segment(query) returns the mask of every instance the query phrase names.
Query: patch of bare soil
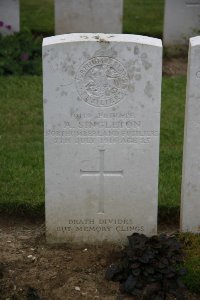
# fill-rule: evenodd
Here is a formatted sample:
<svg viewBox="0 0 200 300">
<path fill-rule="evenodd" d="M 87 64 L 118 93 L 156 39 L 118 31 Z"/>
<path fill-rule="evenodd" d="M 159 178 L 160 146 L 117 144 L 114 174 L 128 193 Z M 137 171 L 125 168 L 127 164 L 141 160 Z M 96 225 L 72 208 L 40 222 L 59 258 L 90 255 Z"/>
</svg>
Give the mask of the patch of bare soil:
<svg viewBox="0 0 200 300">
<path fill-rule="evenodd" d="M 186 75 L 187 73 L 187 59 L 185 58 L 181 58 L 182 57 L 178 58 L 165 58 L 163 62 L 163 75 L 169 76 Z"/>
<path fill-rule="evenodd" d="M 43 222 L 33 222 L 26 220 L 16 219 L 12 218 L 10 219 L 0 216 L 0 300 L 41 300 L 92 299 L 105 299 L 109 300 L 120 299 L 134 299 L 134 298 L 120 296 L 118 289 L 118 283 L 109 282 L 105 280 L 105 271 L 107 267 L 113 260 L 116 254 L 120 251 L 120 247 L 112 245 L 96 246 L 91 246 L 86 249 L 75 247 L 72 248 L 68 245 L 47 245 L 45 241 L 45 228 Z M 190 294 L 188 300 L 195 300 L 200 299 Z"/>
</svg>

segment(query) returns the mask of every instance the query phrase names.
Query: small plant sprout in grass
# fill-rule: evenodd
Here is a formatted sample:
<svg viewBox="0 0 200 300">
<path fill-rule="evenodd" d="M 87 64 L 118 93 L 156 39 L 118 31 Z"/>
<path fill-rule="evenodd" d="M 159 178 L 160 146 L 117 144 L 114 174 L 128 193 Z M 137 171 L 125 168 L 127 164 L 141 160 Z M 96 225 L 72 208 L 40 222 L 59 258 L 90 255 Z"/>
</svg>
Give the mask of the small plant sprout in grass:
<svg viewBox="0 0 200 300">
<path fill-rule="evenodd" d="M 121 252 L 121 258 L 119 263 L 110 265 L 106 272 L 106 279 L 120 282 L 120 292 L 142 297 L 142 299 L 155 300 L 165 300 L 168 295 L 174 295 L 177 299 L 181 300 L 185 299 L 184 294 L 184 286 L 181 280 L 182 276 L 185 274 L 185 270 L 180 268 L 183 259 L 182 246 L 176 236 L 168 236 L 163 234 L 158 236 L 148 237 L 142 234 L 135 233 L 128 237 L 129 245 Z"/>
</svg>

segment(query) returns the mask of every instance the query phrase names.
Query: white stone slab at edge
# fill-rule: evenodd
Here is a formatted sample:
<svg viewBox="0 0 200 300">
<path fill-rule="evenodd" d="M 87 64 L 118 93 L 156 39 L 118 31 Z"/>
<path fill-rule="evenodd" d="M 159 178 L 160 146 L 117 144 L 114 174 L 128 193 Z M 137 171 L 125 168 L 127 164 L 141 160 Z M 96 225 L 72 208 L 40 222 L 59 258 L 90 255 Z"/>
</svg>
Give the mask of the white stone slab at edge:
<svg viewBox="0 0 200 300">
<path fill-rule="evenodd" d="M 55 0 L 55 34 L 59 34 L 87 32 L 93 32 L 116 33 L 114 34 L 122 33 L 123 9 L 123 0 Z"/>
<path fill-rule="evenodd" d="M 197 35 L 200 29 L 200 0 L 165 0 L 164 26 L 163 41 L 164 45 L 168 46 L 173 45 L 184 44 L 188 44 L 188 39 Z"/>
<path fill-rule="evenodd" d="M 190 231 L 188 232 L 200 233 L 200 36 L 190 39 L 189 58 L 188 71 L 187 94 L 186 98 L 185 121 L 184 143 L 183 164 L 182 185 L 181 208 L 181 230 L 184 232 Z"/>
<path fill-rule="evenodd" d="M 46 213 L 46 234 L 48 242 L 96 243 L 105 241 L 124 243 L 127 236 L 135 232 L 151 235 L 156 234 L 157 230 L 159 149 L 161 81 L 162 45 L 160 40 L 152 38 L 132 35 L 77 34 L 71 34 L 45 38 L 43 44 L 44 119 L 45 151 Z"/>
<path fill-rule="evenodd" d="M 1 23 L 0 30 L 0 34 L 5 35 L 9 35 L 14 33 L 12 32 L 19 32 L 20 28 L 20 13 L 19 0 L 0 0 L 0 25 Z"/>
</svg>

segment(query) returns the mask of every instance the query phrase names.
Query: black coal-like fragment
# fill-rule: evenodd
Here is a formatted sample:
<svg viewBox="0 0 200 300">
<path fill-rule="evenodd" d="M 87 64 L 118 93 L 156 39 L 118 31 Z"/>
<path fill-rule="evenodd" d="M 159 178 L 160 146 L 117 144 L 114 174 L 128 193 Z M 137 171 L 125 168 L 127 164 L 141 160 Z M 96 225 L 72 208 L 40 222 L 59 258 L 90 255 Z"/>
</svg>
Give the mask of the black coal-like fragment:
<svg viewBox="0 0 200 300">
<path fill-rule="evenodd" d="M 179 279 L 185 271 L 180 271 L 177 266 L 180 266 L 180 262 L 182 262 L 182 252 L 180 244 L 176 239 L 176 237 L 169 237 L 165 235 L 151 237 L 151 238 L 136 233 L 128 237 L 129 245 L 123 251 L 123 259 L 121 263 L 114 267 L 109 268 L 107 277 L 115 281 L 119 281 L 121 285 L 120 289 L 122 293 L 128 293 L 132 295 L 135 295 L 145 290 L 147 286 L 149 287 L 148 291 L 150 291 L 148 295 L 148 300 L 163 299 L 169 294 L 174 294 L 177 288 L 181 289 L 181 284 L 179 287 Z"/>
<path fill-rule="evenodd" d="M 138 262 L 134 263 L 130 265 L 131 269 L 136 269 L 140 267 L 142 265 Z"/>
<path fill-rule="evenodd" d="M 37 290 L 33 288 L 29 287 L 27 291 L 27 300 L 42 300 L 39 295 Z"/>
<path fill-rule="evenodd" d="M 165 294 L 163 293 L 159 293 L 155 295 L 152 295 L 150 298 L 150 300 L 165 300 L 166 298 Z"/>
<path fill-rule="evenodd" d="M 105 278 L 108 280 L 115 280 L 115 276 L 121 272 L 121 269 L 119 268 L 120 267 L 114 264 L 111 264 L 107 270 L 106 271 Z"/>
<path fill-rule="evenodd" d="M 155 273 L 155 269 L 153 267 L 149 266 L 146 267 L 146 272 L 149 274 L 154 274 Z"/>
<path fill-rule="evenodd" d="M 166 258 L 161 258 L 160 262 L 165 266 L 167 266 L 169 263 L 168 259 Z"/>
<path fill-rule="evenodd" d="M 147 284 L 143 292 L 143 298 L 146 299 L 152 299 L 151 296 L 153 296 L 158 293 L 161 287 L 160 284 L 156 283 L 151 283 L 153 284 Z"/>
<path fill-rule="evenodd" d="M 131 248 L 140 248 L 140 249 L 144 247 L 146 242 L 147 242 L 148 238 L 144 235 L 142 234 L 134 233 L 130 236 L 128 236 L 128 238 L 129 244 Z"/>
<path fill-rule="evenodd" d="M 132 294 L 134 296 L 139 296 L 141 294 L 141 290 L 136 288 L 132 291 L 131 295 Z"/>
<path fill-rule="evenodd" d="M 139 290 L 143 289 L 143 288 L 145 284 L 141 279 L 141 278 L 137 281 L 136 285 L 136 289 L 140 289 Z"/>
<path fill-rule="evenodd" d="M 132 272 L 133 276 L 138 277 L 140 275 L 141 271 L 141 269 L 137 268 L 139 269 L 133 269 Z"/>
<path fill-rule="evenodd" d="M 0 278 L 1 280 L 4 276 L 5 268 L 4 264 L 0 262 Z"/>
<path fill-rule="evenodd" d="M 129 275 L 129 276 L 125 282 L 124 285 L 124 289 L 126 293 L 132 293 L 134 290 L 137 282 L 136 278 L 131 275 Z"/>
</svg>

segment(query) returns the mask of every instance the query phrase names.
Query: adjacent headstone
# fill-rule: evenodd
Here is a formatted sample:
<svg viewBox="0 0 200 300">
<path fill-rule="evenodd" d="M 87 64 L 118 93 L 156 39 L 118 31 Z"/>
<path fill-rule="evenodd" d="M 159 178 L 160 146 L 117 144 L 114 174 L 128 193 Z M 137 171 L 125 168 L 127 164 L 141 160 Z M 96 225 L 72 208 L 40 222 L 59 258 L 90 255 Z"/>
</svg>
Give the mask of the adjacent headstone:
<svg viewBox="0 0 200 300">
<path fill-rule="evenodd" d="M 20 19 L 19 0 L 0 0 L 0 34 L 5 35 L 13 34 L 15 32 L 19 32 L 20 24 Z"/>
<path fill-rule="evenodd" d="M 187 94 L 185 118 L 185 128 L 184 145 L 183 164 L 182 187 L 181 216 L 181 230 L 185 232 L 186 231 L 190 231 L 196 233 L 200 233 L 200 35 L 199 37 L 191 38 L 190 41 L 189 58 L 188 73 Z"/>
<path fill-rule="evenodd" d="M 55 34 L 75 33 L 86 32 L 92 32 L 115 33 L 122 33 L 123 9 L 123 0 L 55 0 Z"/>
<path fill-rule="evenodd" d="M 158 181 L 161 81 L 162 44 L 160 40 L 152 38 L 132 35 L 78 34 L 70 34 L 45 38 L 43 44 L 44 111 L 45 155 L 46 209 L 47 241 L 52 242 L 100 242 L 104 241 L 119 242 L 125 241 L 127 236 L 135 232 L 151 235 L 156 234 L 157 230 Z"/>
<path fill-rule="evenodd" d="M 165 0 L 165 6 L 164 29 L 164 35 L 163 37 L 164 41 L 164 45 L 168 46 L 173 45 L 184 44 L 188 44 L 189 38 L 197 35 L 200 31 L 200 0 Z"/>
</svg>

